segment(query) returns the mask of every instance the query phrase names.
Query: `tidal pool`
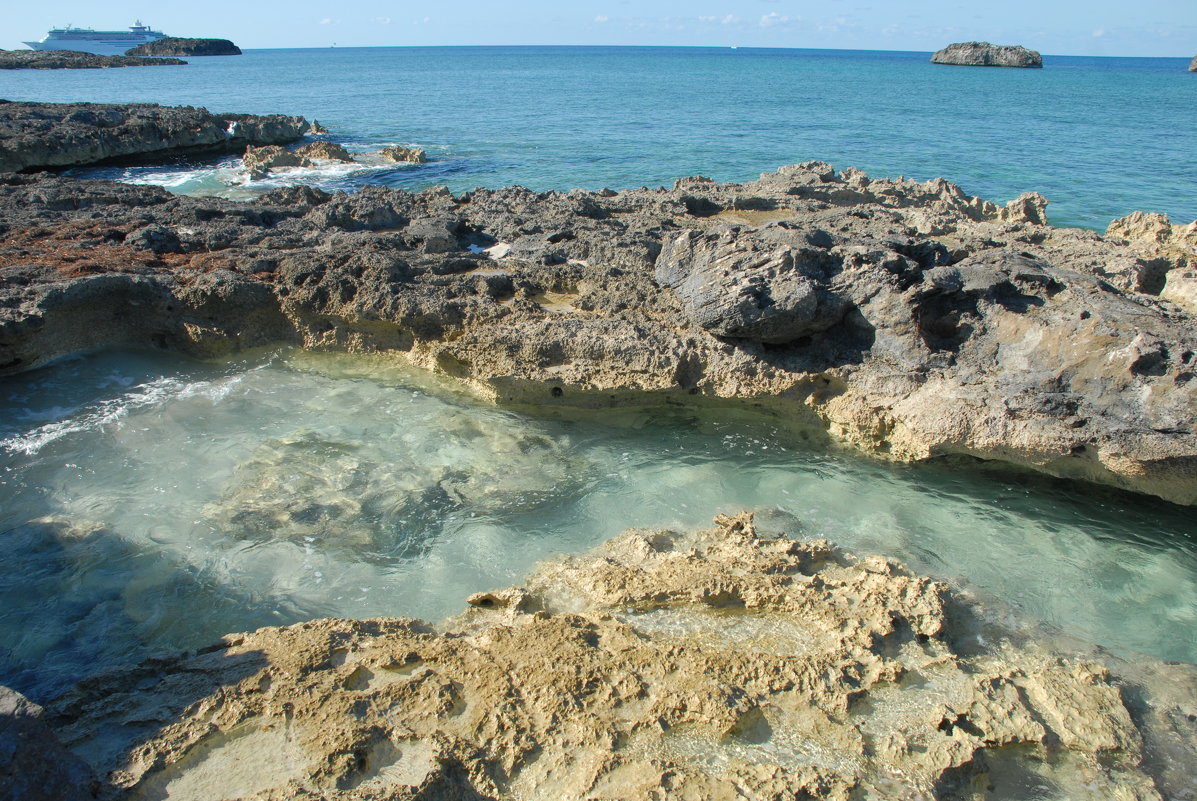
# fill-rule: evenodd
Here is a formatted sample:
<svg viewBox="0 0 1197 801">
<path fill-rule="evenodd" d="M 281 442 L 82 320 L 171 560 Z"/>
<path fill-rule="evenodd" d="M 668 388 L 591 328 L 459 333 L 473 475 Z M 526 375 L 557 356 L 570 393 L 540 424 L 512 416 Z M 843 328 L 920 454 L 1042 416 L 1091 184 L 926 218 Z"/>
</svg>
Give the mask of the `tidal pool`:
<svg viewBox="0 0 1197 801">
<path fill-rule="evenodd" d="M 515 584 L 541 557 L 589 548 L 629 527 L 705 527 L 715 513 L 754 509 L 765 528 L 832 540 L 859 554 L 885 554 L 991 602 L 1001 615 L 1119 652 L 1197 663 L 1197 514 L 1165 502 L 993 467 L 887 465 L 811 445 L 777 420 L 724 409 L 655 409 L 558 416 L 532 415 L 483 404 L 452 384 L 383 358 L 290 351 L 219 363 L 194 363 L 160 354 L 113 352 L 78 358 L 2 380 L 0 398 L 0 681 L 42 701 L 94 672 L 158 653 L 200 647 L 227 633 L 321 617 L 412 616 L 435 620 L 460 610 L 470 592 Z"/>
</svg>

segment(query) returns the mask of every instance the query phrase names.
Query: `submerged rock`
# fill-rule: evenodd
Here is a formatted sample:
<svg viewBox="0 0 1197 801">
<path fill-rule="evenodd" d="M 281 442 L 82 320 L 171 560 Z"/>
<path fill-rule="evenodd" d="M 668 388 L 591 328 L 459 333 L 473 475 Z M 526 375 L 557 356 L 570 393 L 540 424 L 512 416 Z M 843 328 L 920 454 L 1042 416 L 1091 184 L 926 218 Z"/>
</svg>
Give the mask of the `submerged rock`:
<svg viewBox="0 0 1197 801">
<path fill-rule="evenodd" d="M 1034 68 L 1041 68 L 1043 65 L 1041 53 L 1020 46 L 994 45 L 987 42 L 954 43 L 935 53 L 931 59 L 933 63 L 951 65 Z"/>
<path fill-rule="evenodd" d="M 825 542 L 764 538 L 747 515 L 717 518 L 717 528 L 688 535 L 658 530 L 630 530 L 588 555 L 548 561 L 520 587 L 473 595 L 468 612 L 435 626 L 414 619 L 323 620 L 226 637 L 209 648 L 89 679 L 49 705 L 48 720 L 109 780 L 104 797 L 364 799 L 472 798 L 639 799 L 971 797 L 976 786 L 1009 798 L 1028 782 L 1051 785 L 1063 796 L 1159 800 L 1192 792 L 1192 777 L 1146 755 L 1144 741 L 1167 750 L 1169 763 L 1193 764 L 1195 728 L 1181 701 L 1146 685 L 1127 685 L 1127 695 L 1152 713 L 1132 712 L 1117 682 L 1103 665 L 1018 646 L 984 624 L 944 586 L 879 557 L 858 559 Z"/>
<path fill-rule="evenodd" d="M 178 56 L 218 56 L 241 55 L 242 51 L 231 40 L 208 38 L 186 38 L 167 37 L 144 43 L 126 51 L 126 55 L 149 57 Z"/>
<path fill-rule="evenodd" d="M 186 62 L 176 58 L 142 58 L 134 56 L 110 56 L 66 50 L 41 51 L 25 50 L 9 51 L 0 49 L 0 69 L 89 69 L 140 66 L 171 65 L 185 65 Z"/>
<path fill-rule="evenodd" d="M 204 153 L 239 153 L 252 144 L 282 144 L 299 140 L 309 126 L 302 117 L 213 114 L 202 108 L 160 106 L 153 104 L 122 105 L 81 103 L 63 104 L 0 101 L 0 172 L 94 164 L 112 160 Z"/>
</svg>

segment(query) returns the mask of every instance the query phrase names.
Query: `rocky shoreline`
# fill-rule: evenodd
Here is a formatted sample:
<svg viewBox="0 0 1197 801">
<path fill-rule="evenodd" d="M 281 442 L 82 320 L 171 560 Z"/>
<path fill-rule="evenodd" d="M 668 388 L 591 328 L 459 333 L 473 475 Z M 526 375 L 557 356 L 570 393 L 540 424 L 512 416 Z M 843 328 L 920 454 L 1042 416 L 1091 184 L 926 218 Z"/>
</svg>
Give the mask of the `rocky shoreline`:
<svg viewBox="0 0 1197 801">
<path fill-rule="evenodd" d="M 143 58 L 136 55 L 108 56 L 67 50 L 47 51 L 20 50 L 14 51 L 0 50 L 0 69 L 91 69 L 142 66 L 184 65 L 188 63 L 177 58 Z"/>
<path fill-rule="evenodd" d="M 97 676 L 20 720 L 30 736 L 72 768 L 73 793 L 57 764 L 30 762 L 24 780 L 50 779 L 55 798 L 295 799 L 734 798 L 973 798 L 1013 797 L 1028 780 L 1056 787 L 1063 796 L 1155 800 L 1186 797 L 1193 777 L 1178 767 L 1197 760 L 1197 725 L 1190 711 L 1197 674 L 1191 666 L 1145 663 L 1119 675 L 1084 657 L 1062 657 L 997 629 L 946 587 L 882 558 L 856 558 L 823 541 L 807 542 L 762 534 L 749 514 L 717 517 L 715 528 L 692 533 L 630 530 L 589 554 L 552 560 L 537 568 L 522 586 L 471 596 L 469 612 L 434 625 L 414 619 L 323 620 L 226 637 L 208 648 Z M 55 739 L 87 758 L 98 782 Z"/>
<path fill-rule="evenodd" d="M 1046 225 L 1044 198 L 1028 194 L 1002 207 L 971 197 L 946 181 L 871 180 L 862 173 L 809 162 L 739 185 L 684 178 L 672 189 L 537 194 L 518 187 L 454 195 L 441 188 L 412 193 L 371 187 L 349 196 L 300 187 L 274 191 L 252 204 L 174 196 L 157 188 L 10 174 L 0 182 L 4 226 L 0 248 L 0 369 L 23 371 L 73 351 L 119 345 L 165 348 L 203 357 L 269 344 L 391 353 L 461 381 L 497 403 L 540 407 L 733 402 L 752 405 L 788 424 L 885 459 L 915 461 L 955 455 L 1008 462 L 1054 475 L 1100 482 L 1186 504 L 1197 502 L 1193 309 L 1195 231 L 1150 214 L 1127 219 L 1108 235 Z"/>
<path fill-rule="evenodd" d="M 0 100 L 0 173 L 97 164 L 121 160 L 161 159 L 178 156 L 227 153 L 242 154 L 248 146 L 286 144 L 300 140 L 311 128 L 306 119 L 281 115 L 213 114 L 202 108 L 161 106 L 154 104 L 121 105 L 80 103 L 68 104 L 32 103 Z"/>
<path fill-rule="evenodd" d="M 944 181 L 887 180 L 810 161 L 740 184 L 685 177 L 670 188 L 536 193 L 523 188 L 405 191 L 368 187 L 352 195 L 291 186 L 249 203 L 175 196 L 159 188 L 18 172 L 57 157 L 73 162 L 222 146 L 236 152 L 273 135 L 293 143 L 311 128 L 303 118 L 208 114 L 201 109 L 65 106 L 0 141 L 0 374 L 28 370 L 73 352 L 117 346 L 154 348 L 203 357 L 274 345 L 389 354 L 455 379 L 497 403 L 542 408 L 706 404 L 746 405 L 815 437 L 898 462 L 954 457 L 994 460 L 1197 504 L 1197 224 L 1176 227 L 1164 215 L 1136 214 L 1115 222 L 1105 234 L 1048 225 L 1045 198 L 1030 193 L 999 207 Z M 1181 798 L 1195 791 L 1187 766 L 1197 761 L 1197 674 L 1192 666 L 1071 654 L 996 625 L 964 597 L 895 563 L 766 532 L 741 514 L 702 532 L 629 531 L 588 555 L 551 560 L 517 587 L 471 596 L 469 612 L 436 625 L 411 619 L 323 620 L 226 637 L 210 647 L 92 678 L 39 707 L 0 689 L 0 779 L 33 798 L 482 799 L 546 798 L 986 798 L 1044 782 L 1066 797 Z M 38 109 L 3 103 L 0 120 L 37 120 Z M 326 143 L 292 158 L 338 155 Z"/>
</svg>

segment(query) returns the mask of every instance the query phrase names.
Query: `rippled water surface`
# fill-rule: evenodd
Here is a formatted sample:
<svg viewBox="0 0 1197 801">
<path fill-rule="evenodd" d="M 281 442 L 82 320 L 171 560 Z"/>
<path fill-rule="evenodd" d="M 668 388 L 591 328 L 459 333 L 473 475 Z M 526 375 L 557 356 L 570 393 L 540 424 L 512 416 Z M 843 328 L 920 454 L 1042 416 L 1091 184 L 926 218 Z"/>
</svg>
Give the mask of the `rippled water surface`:
<svg viewBox="0 0 1197 801">
<path fill-rule="evenodd" d="M 442 183 L 455 191 L 520 184 L 537 190 L 668 185 L 681 176 L 700 174 L 720 180 L 746 180 L 789 163 L 823 159 L 841 168 L 853 165 L 876 175 L 949 178 L 970 193 L 1003 203 L 1026 191 L 1040 191 L 1052 201 L 1049 214 L 1053 223 L 1101 228 L 1136 209 L 1169 212 L 1178 223 L 1197 218 L 1197 79 L 1183 59 L 1110 58 L 1046 56 L 1043 70 L 957 68 L 929 64 L 930 53 L 736 48 L 502 47 L 264 49 L 229 58 L 196 58 L 183 68 L 0 71 L 0 99 L 53 101 L 144 102 L 206 106 L 214 111 L 296 114 L 318 119 L 352 150 L 377 150 L 382 144 L 416 144 L 429 150 L 429 164 L 298 173 L 248 185 L 235 159 L 219 165 L 100 171 L 89 175 L 163 184 L 177 191 L 248 197 L 282 181 L 314 182 L 333 190 L 380 184 L 416 189 Z"/>
<path fill-rule="evenodd" d="M 550 554 L 587 549 L 631 526 L 703 527 L 717 513 L 753 509 L 765 526 L 833 540 L 857 552 L 895 555 L 915 568 L 1008 603 L 1015 613 L 1111 648 L 1197 662 L 1197 552 L 1190 509 L 1001 471 L 892 467 L 810 446 L 769 420 L 690 410 L 628 411 L 587 418 L 537 417 L 485 405 L 428 375 L 376 358 L 291 352 L 220 364 L 187 363 L 156 354 L 112 353 L 71 360 L 0 383 L 0 667 L 0 682 L 44 698 L 85 674 L 159 651 L 201 646 L 228 632 L 325 616 L 417 616 L 434 619 L 459 610 L 470 592 L 517 583 L 535 561 Z"/>
</svg>

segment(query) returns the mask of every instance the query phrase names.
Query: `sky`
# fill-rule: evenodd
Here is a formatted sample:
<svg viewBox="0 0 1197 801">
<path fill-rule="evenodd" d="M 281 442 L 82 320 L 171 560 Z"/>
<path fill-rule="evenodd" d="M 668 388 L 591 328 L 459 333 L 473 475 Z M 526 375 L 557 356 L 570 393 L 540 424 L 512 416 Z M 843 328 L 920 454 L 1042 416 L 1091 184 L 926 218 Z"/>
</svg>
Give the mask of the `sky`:
<svg viewBox="0 0 1197 801">
<path fill-rule="evenodd" d="M 334 3 L 327 0 L 167 2 L 160 0 L 50 1 L 41 3 L 12 3 L 4 11 L 0 48 L 22 48 L 21 40 L 40 40 L 49 28 L 67 25 L 113 30 L 133 24 L 137 18 L 172 36 L 229 38 L 244 48 L 443 45 L 525 45 L 530 44 L 791 47 L 933 51 L 956 41 L 985 40 L 1001 44 L 1020 44 L 1046 54 L 1193 57 L 1197 52 L 1197 0 L 1003 0 L 997 3 L 951 0 L 638 0 L 441 0 L 437 3 L 372 0 Z"/>
</svg>

